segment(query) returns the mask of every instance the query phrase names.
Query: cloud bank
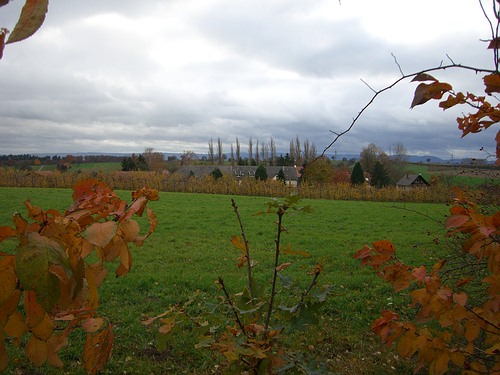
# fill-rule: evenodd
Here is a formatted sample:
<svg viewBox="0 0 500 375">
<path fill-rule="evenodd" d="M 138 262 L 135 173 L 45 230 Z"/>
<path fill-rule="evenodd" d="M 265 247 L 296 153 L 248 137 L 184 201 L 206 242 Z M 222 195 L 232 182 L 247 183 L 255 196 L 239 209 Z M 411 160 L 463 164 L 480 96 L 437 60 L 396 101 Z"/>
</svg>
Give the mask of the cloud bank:
<svg viewBox="0 0 500 375">
<path fill-rule="evenodd" d="M 451 0 L 408 2 L 389 0 L 311 1 L 147 0 L 139 3 L 126 0 L 51 2 L 46 20 L 39 32 L 26 41 L 7 46 L 0 64 L 0 154 L 100 152 L 142 152 L 146 146 L 164 152 L 193 151 L 206 154 L 210 139 L 221 138 L 226 154 L 237 137 L 244 149 L 249 138 L 263 142 L 275 139 L 279 153 L 288 151 L 289 141 L 297 136 L 315 143 L 320 152 L 334 139 L 333 133 L 344 130 L 377 90 L 389 85 L 401 76 L 400 68 L 406 74 L 453 61 L 467 65 L 492 67 L 492 58 L 480 39 L 488 39 L 488 26 L 477 4 L 459 4 Z M 494 135 L 493 130 L 463 138 L 454 121 L 461 111 L 441 111 L 434 102 L 409 110 L 415 85 L 405 81 L 377 98 L 348 134 L 339 139 L 328 152 L 357 153 L 370 142 L 388 151 L 397 142 L 402 142 L 411 154 L 431 155 L 447 158 L 485 156 L 478 151 L 482 147 L 494 153 Z M 482 90 L 480 76 L 456 70 L 436 73 L 437 78 L 449 81 L 458 90 Z M 0 25 L 12 29 L 23 4 L 14 2 L 0 8 Z"/>
</svg>

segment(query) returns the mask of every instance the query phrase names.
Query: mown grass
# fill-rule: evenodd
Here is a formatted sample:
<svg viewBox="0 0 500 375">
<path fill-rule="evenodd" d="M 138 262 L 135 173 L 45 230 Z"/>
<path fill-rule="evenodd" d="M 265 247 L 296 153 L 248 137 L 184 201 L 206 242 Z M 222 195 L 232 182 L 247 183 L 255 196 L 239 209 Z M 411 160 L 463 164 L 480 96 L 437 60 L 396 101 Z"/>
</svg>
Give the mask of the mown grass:
<svg viewBox="0 0 500 375">
<path fill-rule="evenodd" d="M 324 310 L 322 324 L 290 339 L 291 345 L 328 364 L 330 371 L 340 374 L 398 374 L 411 372 L 411 363 L 402 360 L 386 349 L 369 333 L 369 326 L 383 308 L 390 307 L 405 314 L 405 297 L 394 295 L 390 287 L 377 278 L 372 271 L 361 268 L 351 255 L 366 243 L 389 238 L 399 250 L 400 258 L 412 264 L 432 263 L 439 248 L 433 239 L 441 237 L 444 228 L 431 219 L 442 220 L 447 210 L 446 205 L 304 200 L 315 211 L 310 214 L 287 215 L 284 223 L 289 232 L 283 241 L 312 254 L 312 258 L 286 257 L 294 264 L 286 272 L 305 284 L 307 280 L 306 271 L 320 259 L 324 259 L 325 273 L 320 282 L 334 286 L 333 294 Z M 160 220 L 157 230 L 142 248 L 133 248 L 134 262 L 131 272 L 123 278 L 108 277 L 100 291 L 100 314 L 109 318 L 114 325 L 115 341 L 112 358 L 103 373 L 158 374 L 205 374 L 217 372 L 216 362 L 210 353 L 195 350 L 193 332 L 187 332 L 164 352 L 155 350 L 156 333 L 154 329 L 144 327 L 140 322 L 142 318 L 162 313 L 172 304 L 184 301 L 198 289 L 203 299 L 212 301 L 218 293 L 213 281 L 221 274 L 232 293 L 240 291 L 245 281 L 245 274 L 236 267 L 237 252 L 230 243 L 231 236 L 240 232 L 230 201 L 231 196 L 176 193 L 161 193 L 160 201 L 150 203 Z M 258 260 L 257 277 L 265 281 L 271 270 L 275 230 L 274 215 L 253 215 L 266 209 L 267 197 L 234 197 L 239 207 L 254 258 Z M 25 213 L 22 202 L 27 198 L 44 209 L 51 208 L 64 209 L 71 204 L 71 190 L 61 189 L 0 188 L 0 225 L 8 224 L 13 212 Z M 83 373 L 79 366 L 82 338 L 76 335 L 61 357 L 66 364 L 64 371 L 42 368 L 39 373 Z M 17 351 L 12 353 L 13 370 L 35 371 Z M 130 192 L 119 191 L 121 197 L 129 199 Z M 0 244 L 0 250 L 8 250 L 9 244 Z"/>
</svg>

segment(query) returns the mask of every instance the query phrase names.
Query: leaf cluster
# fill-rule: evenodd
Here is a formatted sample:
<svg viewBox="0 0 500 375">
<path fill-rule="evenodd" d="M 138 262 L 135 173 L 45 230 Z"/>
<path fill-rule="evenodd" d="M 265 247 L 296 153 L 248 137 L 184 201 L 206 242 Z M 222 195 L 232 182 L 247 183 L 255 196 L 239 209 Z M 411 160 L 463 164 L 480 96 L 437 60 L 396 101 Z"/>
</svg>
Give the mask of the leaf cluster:
<svg viewBox="0 0 500 375">
<path fill-rule="evenodd" d="M 397 258 L 394 245 L 387 240 L 377 241 L 371 247 L 366 245 L 355 254 L 354 258 L 359 259 L 362 267 L 368 266 L 374 269 L 378 276 L 391 283 L 396 292 L 414 287 L 409 293 L 412 300 L 411 307 L 416 310 L 414 320 L 403 321 L 395 312 L 387 310 L 382 312 L 382 316 L 372 324 L 371 328 L 388 346 L 396 342 L 398 353 L 404 357 L 418 355 L 418 369 L 428 363 L 430 374 L 443 374 L 449 370 L 450 365 L 463 369 L 465 373 L 496 373 L 500 371 L 500 257 L 500 212 L 490 215 L 481 214 L 477 206 L 466 198 L 461 192 L 457 191 L 457 196 L 445 225 L 449 236 L 461 236 L 461 252 L 470 255 L 477 267 L 483 267 L 483 272 L 465 273 L 466 268 L 455 269 L 451 271 L 463 276 L 456 278 L 447 277 L 450 269 L 446 267 L 446 260 L 440 260 L 430 270 L 424 266 L 412 267 L 403 263 Z M 475 282 L 486 293 L 478 295 L 467 287 Z"/>
<path fill-rule="evenodd" d="M 26 201 L 27 217 L 17 213 L 13 216 L 14 226 L 0 226 L 0 242 L 10 238 L 18 241 L 14 254 L 0 251 L 0 325 L 5 338 L 9 338 L 17 346 L 22 345 L 27 337 L 24 349 L 27 358 L 37 367 L 46 363 L 58 367 L 64 366 L 57 353 L 67 345 L 70 334 L 79 327 L 86 333 L 82 364 L 88 373 L 95 373 L 103 368 L 109 358 L 113 342 L 112 325 L 107 319 L 96 315 L 99 299 L 98 288 L 103 282 L 108 272 L 103 263 L 119 260 L 115 276 L 121 276 L 128 273 L 132 264 L 132 258 L 129 248 L 130 242 L 140 246 L 155 229 L 157 224 L 155 213 L 146 207 L 148 200 L 158 200 L 158 192 L 145 188 L 133 192 L 131 204 L 122 200 L 104 183 L 92 179 L 82 181 L 74 186 L 73 198 L 74 203 L 63 213 L 53 209 L 44 210 Z M 9 364 L 5 343 L 3 339 L 0 343 L 0 370 L 5 370 Z M 141 235 L 140 226 L 133 216 L 141 216 L 146 212 L 149 223 L 147 232 Z"/>
</svg>

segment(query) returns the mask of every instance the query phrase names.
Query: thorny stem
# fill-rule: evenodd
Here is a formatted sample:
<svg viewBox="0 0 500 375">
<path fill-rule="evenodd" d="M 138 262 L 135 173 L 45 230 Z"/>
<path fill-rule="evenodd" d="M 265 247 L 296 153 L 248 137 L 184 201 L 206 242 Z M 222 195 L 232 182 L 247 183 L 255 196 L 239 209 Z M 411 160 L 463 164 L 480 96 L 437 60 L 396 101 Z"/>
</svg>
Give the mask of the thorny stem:
<svg viewBox="0 0 500 375">
<path fill-rule="evenodd" d="M 277 237 L 275 241 L 276 246 L 275 251 L 275 257 L 273 277 L 271 294 L 269 303 L 268 310 L 265 322 L 265 330 L 268 331 L 271 315 L 273 310 L 274 298 L 276 294 L 276 289 L 278 269 L 279 264 L 280 246 L 281 233 L 284 231 L 282 225 L 282 218 L 285 212 L 288 207 L 284 206 L 279 208 L 277 212 L 278 218 L 278 223 L 277 221 L 278 228 Z"/>
<path fill-rule="evenodd" d="M 245 246 L 247 268 L 248 282 L 248 287 L 250 295 L 250 296 L 253 300 L 254 297 L 253 291 L 252 274 L 252 270 L 250 254 L 249 248 L 249 244 L 245 234 L 244 228 L 239 214 L 238 207 L 235 202 L 234 199 L 231 199 L 233 209 L 237 217 L 238 222 L 240 227 L 241 233 Z"/>
<path fill-rule="evenodd" d="M 218 277 L 218 282 L 225 295 L 226 299 L 226 300 L 229 304 L 232 310 L 235 317 L 237 323 L 240 328 L 245 336 L 247 335 L 244 326 L 240 320 L 239 317 L 238 313 L 230 296 L 225 286 L 223 279 L 220 277 Z"/>
</svg>

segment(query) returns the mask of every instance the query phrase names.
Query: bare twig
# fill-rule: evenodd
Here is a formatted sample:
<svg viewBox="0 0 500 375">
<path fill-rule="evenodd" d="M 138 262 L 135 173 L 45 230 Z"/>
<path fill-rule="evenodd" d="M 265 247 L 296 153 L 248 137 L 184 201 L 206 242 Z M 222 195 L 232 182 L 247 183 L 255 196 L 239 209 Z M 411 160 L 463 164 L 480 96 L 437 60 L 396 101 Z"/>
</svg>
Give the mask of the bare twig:
<svg viewBox="0 0 500 375">
<path fill-rule="evenodd" d="M 400 65 L 398 61 L 397 60 L 396 56 L 391 52 L 391 54 L 393 57 L 396 64 L 397 65 L 402 76 L 404 76 L 404 74 Z"/>
<path fill-rule="evenodd" d="M 273 277 L 270 300 L 269 303 L 268 310 L 265 321 L 265 330 L 268 330 L 271 317 L 273 309 L 274 300 L 276 293 L 276 289 L 278 269 L 279 263 L 281 234 L 284 230 L 282 226 L 282 218 L 287 208 L 286 206 L 279 208 L 277 212 L 278 218 L 278 223 L 277 221 L 278 228 L 277 237 L 275 241 L 275 257 Z"/>
<path fill-rule="evenodd" d="M 441 65 L 437 67 L 427 69 L 417 72 L 409 74 L 404 75 L 396 80 L 391 84 L 375 92 L 371 98 L 352 120 L 350 124 L 345 130 L 338 132 L 329 131 L 336 135 L 333 140 L 326 146 L 322 152 L 318 157 L 324 156 L 327 151 L 338 141 L 338 139 L 350 131 L 354 126 L 365 111 L 370 107 L 377 97 L 386 91 L 391 89 L 404 80 L 417 76 L 419 74 L 455 68 L 458 68 L 473 71 L 477 73 L 494 73 L 497 71 L 495 70 L 478 68 L 464 65 L 458 64 L 453 63 L 448 65 Z"/>
<path fill-rule="evenodd" d="M 218 277 L 218 283 L 225 294 L 226 300 L 229 304 L 232 310 L 235 317 L 237 323 L 240 328 L 245 336 L 246 336 L 246 332 L 244 326 L 239 318 L 238 312 L 234 306 L 234 303 L 231 298 L 225 286 L 223 279 L 220 277 Z"/>
</svg>

